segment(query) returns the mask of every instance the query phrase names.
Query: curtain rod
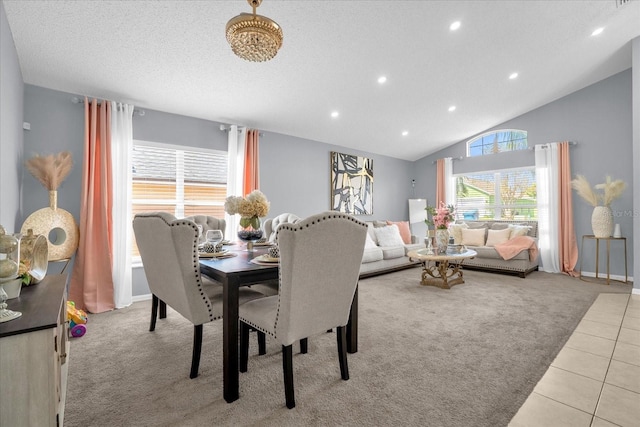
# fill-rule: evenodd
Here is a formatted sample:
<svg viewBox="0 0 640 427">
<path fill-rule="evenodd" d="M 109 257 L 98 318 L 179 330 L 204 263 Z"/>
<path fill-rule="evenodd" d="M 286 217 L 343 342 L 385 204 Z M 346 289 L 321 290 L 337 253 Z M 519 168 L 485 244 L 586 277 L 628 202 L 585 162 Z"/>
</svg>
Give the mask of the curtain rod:
<svg viewBox="0 0 640 427">
<path fill-rule="evenodd" d="M 220 124 L 220 131 L 226 132 L 230 130 L 230 127 L 231 125 Z M 247 127 L 248 126 L 235 125 L 239 128 L 238 129 L 242 128 L 246 129 Z M 262 137 L 265 135 L 261 132 L 259 132 L 259 136 Z"/>
<path fill-rule="evenodd" d="M 579 144 L 575 141 L 567 141 L 570 147 L 571 146 L 576 146 Z M 548 148 L 548 143 L 544 144 L 536 144 L 536 146 L 539 145 L 544 149 Z M 534 150 L 535 147 L 532 147 L 528 149 L 530 150 Z"/>
<path fill-rule="evenodd" d="M 452 161 L 457 160 L 463 160 L 463 156 L 458 156 L 460 157 L 452 157 L 451 159 Z M 437 162 L 437 160 L 435 160 L 431 162 L 433 163 L 431 164 L 436 164 Z"/>
<path fill-rule="evenodd" d="M 145 110 L 142 110 L 134 107 L 134 109 L 133 114 L 136 115 L 136 114 L 142 117 L 143 116 L 146 114 Z M 74 97 L 70 100 L 75 104 L 84 104 L 84 99 L 82 99 L 78 97 Z M 102 104 L 100 103 L 102 102 L 98 101 L 98 105 Z"/>
</svg>

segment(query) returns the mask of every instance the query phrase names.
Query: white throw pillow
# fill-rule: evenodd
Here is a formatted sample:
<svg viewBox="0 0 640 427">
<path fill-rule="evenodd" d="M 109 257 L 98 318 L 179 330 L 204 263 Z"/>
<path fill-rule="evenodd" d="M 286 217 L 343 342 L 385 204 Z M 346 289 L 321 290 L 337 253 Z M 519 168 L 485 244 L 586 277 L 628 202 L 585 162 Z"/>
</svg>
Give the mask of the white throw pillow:
<svg viewBox="0 0 640 427">
<path fill-rule="evenodd" d="M 365 248 L 373 248 L 377 247 L 376 243 L 373 240 L 369 233 L 366 234 Z"/>
<path fill-rule="evenodd" d="M 462 240 L 461 244 L 468 246 L 484 246 L 485 242 L 484 243 L 485 233 L 485 228 L 473 229 L 468 229 L 462 228 Z"/>
<path fill-rule="evenodd" d="M 503 243 L 510 239 L 511 231 L 509 228 L 506 228 L 502 230 L 498 230 L 488 229 L 488 235 L 487 240 L 485 246 L 489 247 L 493 247 L 497 244 Z"/>
<path fill-rule="evenodd" d="M 460 224 L 455 224 L 451 225 L 449 229 L 452 237 L 454 238 L 454 243 L 457 244 L 462 244 L 462 231 L 463 227 L 465 229 L 469 228 L 467 224 L 466 223 L 462 223 Z"/>
<path fill-rule="evenodd" d="M 378 227 L 374 228 L 374 230 L 379 246 L 383 247 L 396 246 L 403 246 L 404 243 L 400 234 L 398 227 L 394 224 L 383 227 Z"/>
<path fill-rule="evenodd" d="M 511 230 L 510 239 L 511 239 L 518 236 L 524 236 L 528 235 L 529 231 L 532 227 L 530 226 L 516 225 L 510 224 L 509 227 L 510 232 Z"/>
</svg>

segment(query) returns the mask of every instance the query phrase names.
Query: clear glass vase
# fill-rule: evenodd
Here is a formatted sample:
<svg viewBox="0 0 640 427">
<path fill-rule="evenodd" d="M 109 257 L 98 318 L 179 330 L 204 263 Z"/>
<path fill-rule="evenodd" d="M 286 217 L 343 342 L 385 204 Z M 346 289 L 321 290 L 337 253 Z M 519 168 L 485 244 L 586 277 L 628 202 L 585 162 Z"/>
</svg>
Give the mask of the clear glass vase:
<svg viewBox="0 0 640 427">
<path fill-rule="evenodd" d="M 260 227 L 260 220 L 257 218 L 250 219 L 248 220 L 243 218 L 238 229 L 238 233 L 237 234 L 239 239 L 247 243 L 247 251 L 254 251 L 253 245 L 257 240 L 261 239 L 263 235 L 263 231 Z M 243 226 L 243 224 L 248 224 L 247 226 Z"/>
</svg>

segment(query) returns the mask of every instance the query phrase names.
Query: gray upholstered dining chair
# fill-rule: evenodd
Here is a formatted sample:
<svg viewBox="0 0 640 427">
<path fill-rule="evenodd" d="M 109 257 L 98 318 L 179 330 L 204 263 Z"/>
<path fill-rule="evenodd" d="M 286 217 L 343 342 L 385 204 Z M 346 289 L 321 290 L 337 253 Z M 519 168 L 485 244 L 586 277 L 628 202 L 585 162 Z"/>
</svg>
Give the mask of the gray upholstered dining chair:
<svg viewBox="0 0 640 427">
<path fill-rule="evenodd" d="M 220 284 L 200 274 L 198 246 L 198 229 L 193 221 L 185 219 L 177 219 L 166 211 L 136 214 L 133 221 L 133 227 L 148 284 L 152 294 L 152 309 L 150 331 L 154 331 L 156 322 L 158 305 L 169 306 L 194 324 L 194 337 L 190 378 L 196 378 L 198 373 L 202 342 L 203 324 L 222 317 L 222 307 L 223 289 Z M 241 288 L 240 293 L 240 303 L 254 299 L 263 297 L 265 295 L 250 289 Z M 264 342 L 264 336 L 258 339 Z"/>
<path fill-rule="evenodd" d="M 276 234 L 278 228 L 281 224 L 290 223 L 296 223 L 301 219 L 297 215 L 290 213 L 282 213 L 273 218 L 266 219 L 263 225 L 264 230 L 267 241 L 273 243 L 275 242 Z"/>
<path fill-rule="evenodd" d="M 249 328 L 253 328 L 273 337 L 282 345 L 285 394 L 287 408 L 295 407 L 292 359 L 292 343 L 337 327 L 337 346 L 342 380 L 349 380 L 346 347 L 346 327 L 359 276 L 359 272 L 368 225 L 352 216 L 335 212 L 325 212 L 307 218 L 294 224 L 282 224 L 277 231 L 280 250 L 280 281 L 279 294 L 245 303 L 239 306 L 240 330 L 240 372 L 247 372 Z"/>
<path fill-rule="evenodd" d="M 226 220 L 218 218 L 212 216 L 202 215 L 194 215 L 183 218 L 192 221 L 197 225 L 202 225 L 202 233 L 199 239 L 199 243 L 203 243 L 205 240 L 206 231 L 214 229 L 220 230 L 225 234 L 226 224 Z"/>
</svg>

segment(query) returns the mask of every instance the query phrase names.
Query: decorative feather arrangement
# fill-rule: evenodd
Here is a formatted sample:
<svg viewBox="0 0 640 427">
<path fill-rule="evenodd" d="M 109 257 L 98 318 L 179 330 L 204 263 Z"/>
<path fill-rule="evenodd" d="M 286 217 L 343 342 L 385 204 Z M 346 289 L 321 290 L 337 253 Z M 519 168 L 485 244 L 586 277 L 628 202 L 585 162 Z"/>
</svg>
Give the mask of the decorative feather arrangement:
<svg viewBox="0 0 640 427">
<path fill-rule="evenodd" d="M 64 151 L 55 155 L 41 156 L 37 155 L 26 161 L 25 165 L 27 169 L 35 178 L 39 180 L 46 189 L 50 191 L 55 191 L 69 174 L 72 167 L 72 156 L 70 152 Z"/>
<path fill-rule="evenodd" d="M 571 181 L 572 187 L 576 190 L 577 194 L 583 198 L 586 202 L 595 207 L 599 205 L 600 201 L 605 206 L 610 206 L 611 202 L 619 197 L 620 197 L 626 186 L 626 184 L 621 180 L 617 180 L 613 181 L 610 176 L 606 176 L 604 183 L 598 184 L 592 188 L 591 186 L 585 177 L 581 175 L 577 175 L 575 179 Z M 603 190 L 600 194 L 595 190 Z"/>
</svg>

